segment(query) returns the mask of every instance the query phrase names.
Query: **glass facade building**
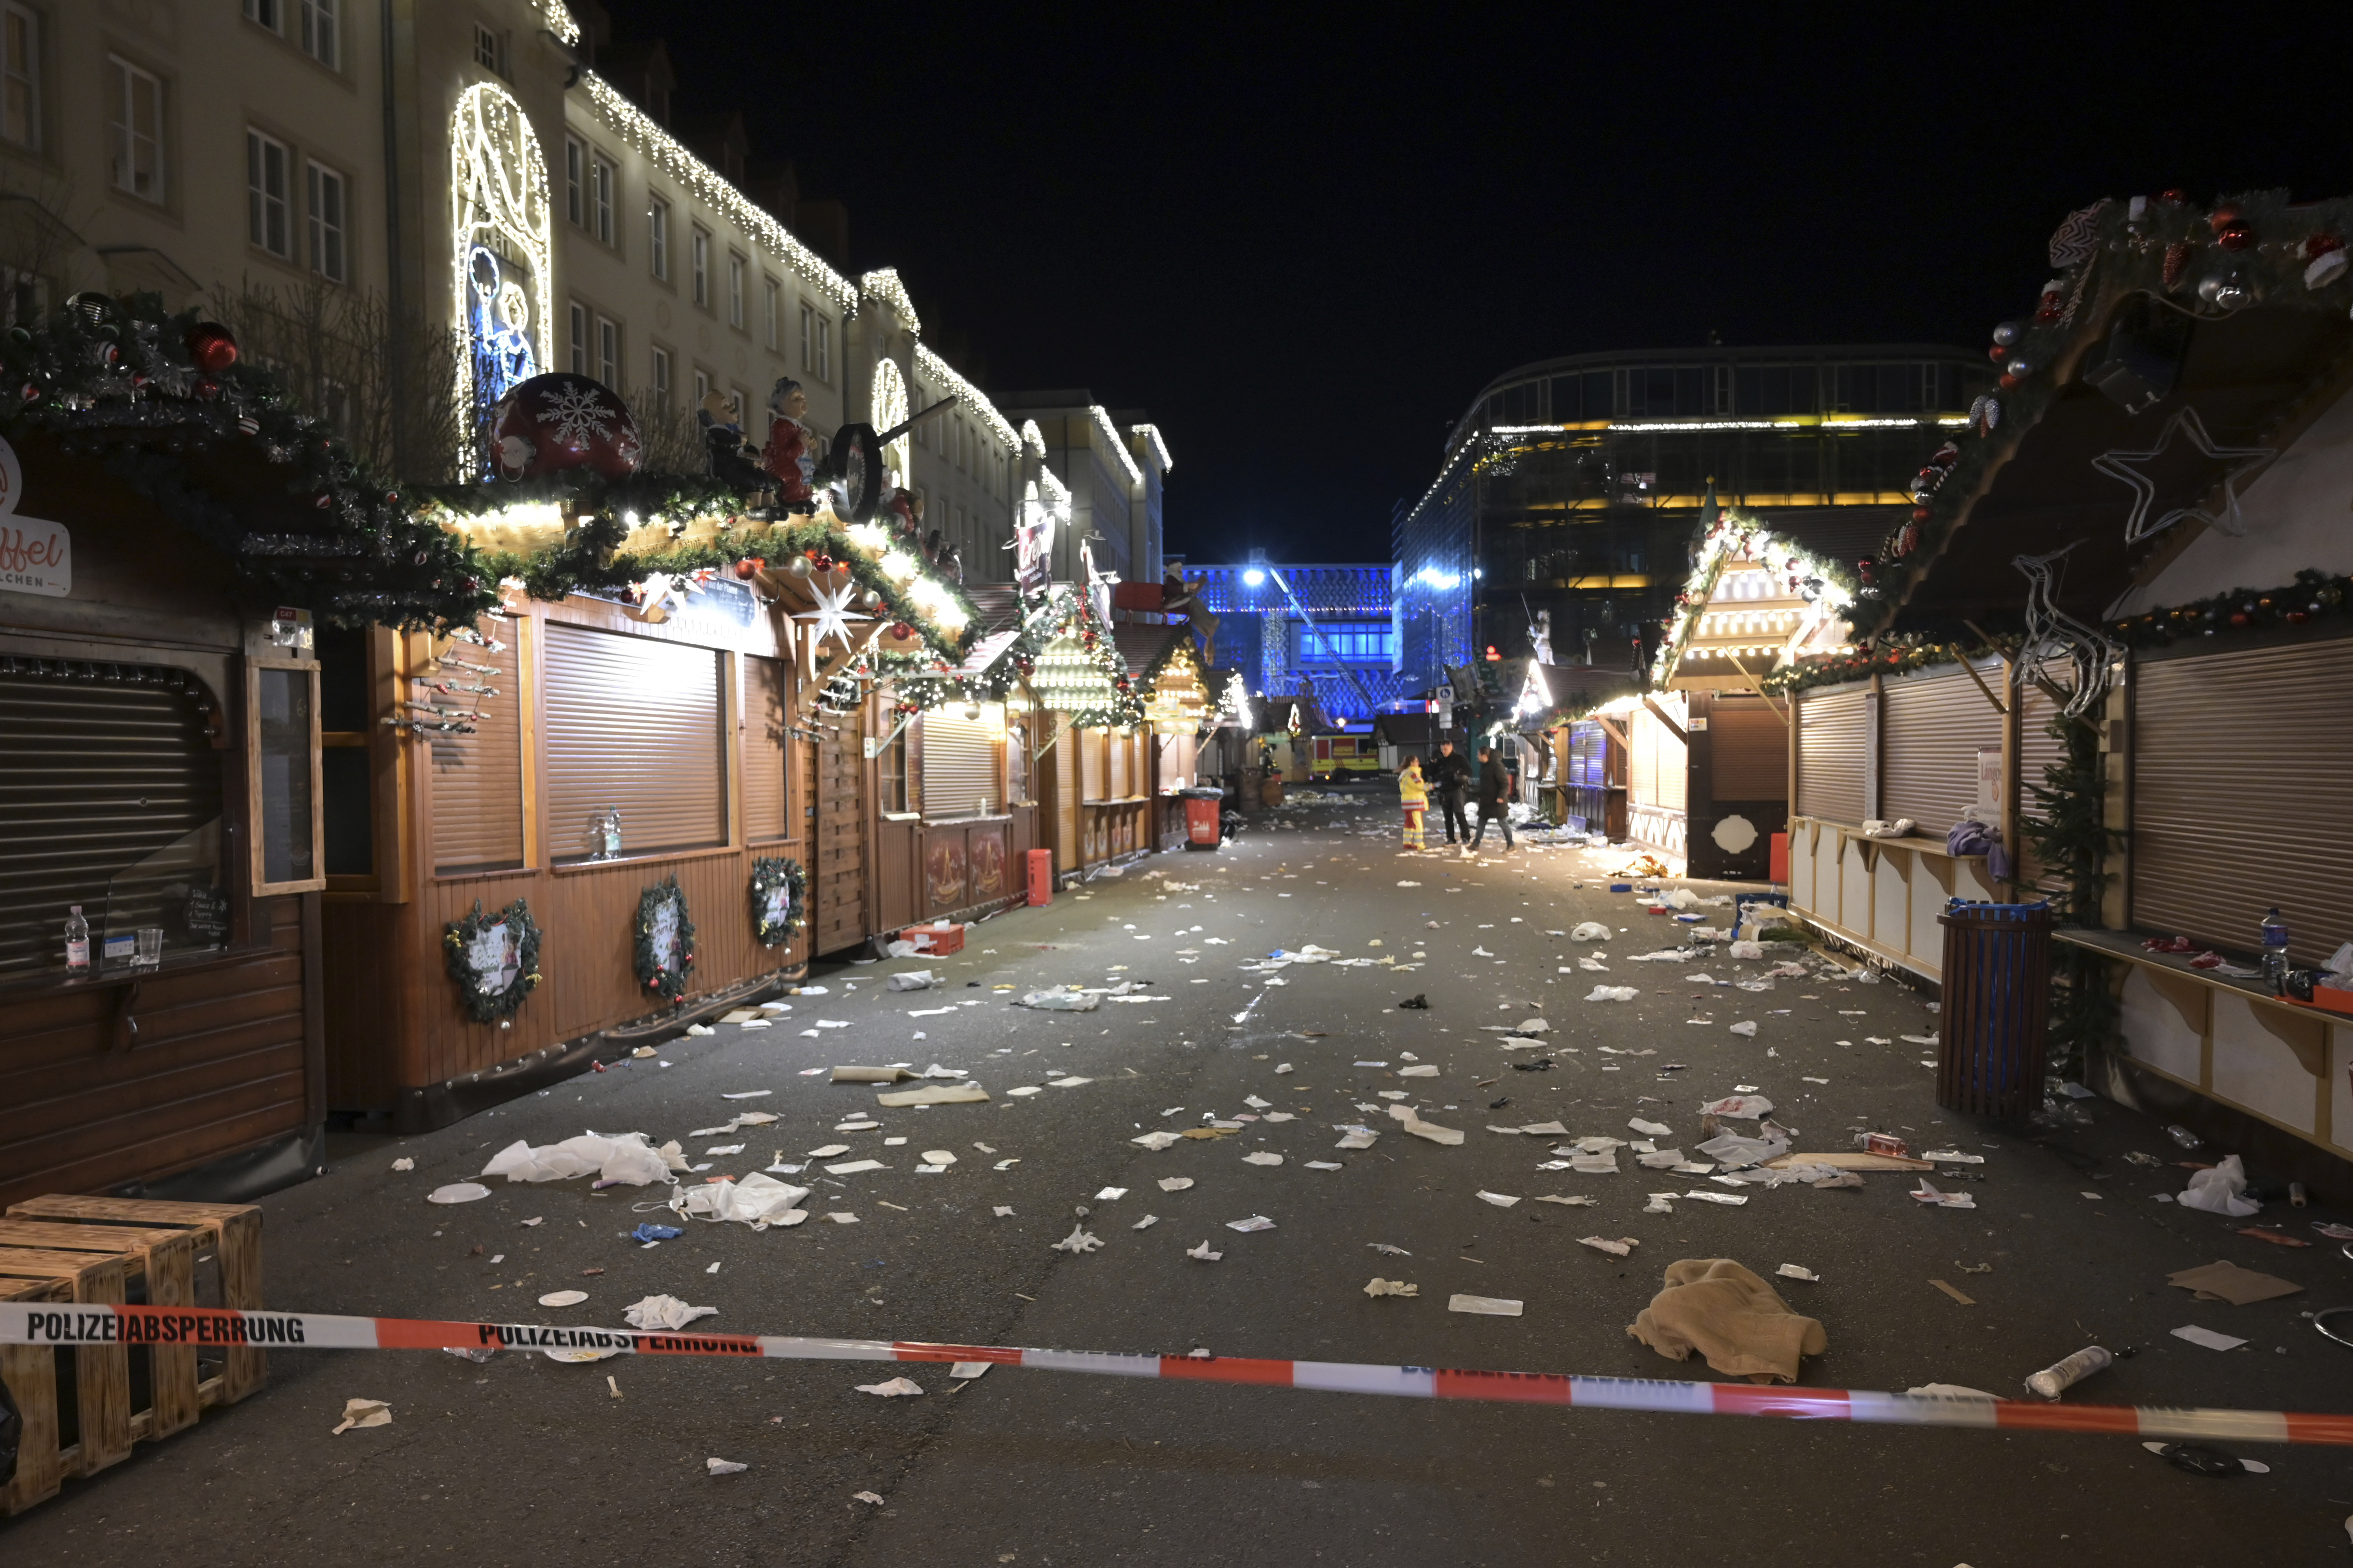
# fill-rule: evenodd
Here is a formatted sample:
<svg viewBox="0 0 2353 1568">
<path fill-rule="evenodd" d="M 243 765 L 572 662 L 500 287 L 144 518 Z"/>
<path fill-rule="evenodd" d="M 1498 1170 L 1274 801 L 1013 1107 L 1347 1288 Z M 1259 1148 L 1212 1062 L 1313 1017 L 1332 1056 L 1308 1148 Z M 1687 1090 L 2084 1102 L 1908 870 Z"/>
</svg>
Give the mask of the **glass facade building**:
<svg viewBox="0 0 2353 1568">
<path fill-rule="evenodd" d="M 1996 371 L 1981 354 L 1935 344 L 1654 350 L 1577 355 L 1518 367 L 1490 383 L 1451 432 L 1437 481 L 1396 520 L 1398 666 L 1413 690 L 1440 682 L 1450 667 L 1533 653 L 1534 629 L 1547 614 L 1553 661 L 1640 668 L 1685 578 L 1704 498 L 1712 484 L 1718 504 L 1758 516 L 1811 550 L 1850 560 L 1873 555 L 1912 507 L 1905 487 L 1936 448 L 1965 425 L 1973 398 L 1990 389 Z"/>
</svg>

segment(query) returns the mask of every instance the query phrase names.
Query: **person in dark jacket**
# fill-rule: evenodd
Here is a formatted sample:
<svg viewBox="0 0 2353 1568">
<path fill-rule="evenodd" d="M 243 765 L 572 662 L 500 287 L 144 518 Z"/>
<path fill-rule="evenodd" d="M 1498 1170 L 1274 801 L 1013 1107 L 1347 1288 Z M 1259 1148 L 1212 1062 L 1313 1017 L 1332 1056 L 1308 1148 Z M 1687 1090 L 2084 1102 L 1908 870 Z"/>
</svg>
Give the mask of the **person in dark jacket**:
<svg viewBox="0 0 2353 1568">
<path fill-rule="evenodd" d="M 1429 789 L 1441 808 L 1448 845 L 1456 844 L 1458 826 L 1462 842 L 1470 839 L 1471 828 L 1464 813 L 1465 795 L 1471 781 L 1471 770 L 1468 761 L 1456 751 L 1451 739 L 1441 739 L 1437 754 L 1430 759 L 1424 772 Z"/>
<path fill-rule="evenodd" d="M 1504 762 L 1487 746 L 1482 745 L 1479 750 L 1478 792 L 1479 823 L 1477 836 L 1470 840 L 1469 849 L 1475 851 L 1482 844 L 1488 826 L 1492 821 L 1501 826 L 1506 851 L 1515 847 L 1508 813 L 1513 780 Z"/>
</svg>

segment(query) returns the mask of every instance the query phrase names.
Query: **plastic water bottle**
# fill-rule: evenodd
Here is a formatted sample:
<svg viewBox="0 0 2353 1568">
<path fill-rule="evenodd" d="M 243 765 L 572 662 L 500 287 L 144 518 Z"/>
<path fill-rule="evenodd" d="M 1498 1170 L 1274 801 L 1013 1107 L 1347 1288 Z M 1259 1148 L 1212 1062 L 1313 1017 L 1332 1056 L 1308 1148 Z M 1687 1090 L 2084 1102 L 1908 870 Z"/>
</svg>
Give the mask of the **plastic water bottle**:
<svg viewBox="0 0 2353 1568">
<path fill-rule="evenodd" d="M 70 906 L 69 919 L 65 922 L 65 933 L 68 972 L 74 973 L 84 973 L 90 970 L 90 927 L 79 905 Z"/>
<path fill-rule="evenodd" d="M 2024 1383 L 2031 1391 L 2048 1400 L 2057 1400 L 2065 1389 L 2112 1364 L 2115 1359 L 2113 1353 L 2102 1347 L 2093 1345 L 2073 1354 L 2052 1366 L 2027 1378 Z"/>
<path fill-rule="evenodd" d="M 2261 924 L 2263 949 L 2262 967 L 2264 978 L 2275 994 L 2284 988 L 2287 967 L 2288 929 L 2277 908 L 2274 907 L 2267 913 Z"/>
</svg>

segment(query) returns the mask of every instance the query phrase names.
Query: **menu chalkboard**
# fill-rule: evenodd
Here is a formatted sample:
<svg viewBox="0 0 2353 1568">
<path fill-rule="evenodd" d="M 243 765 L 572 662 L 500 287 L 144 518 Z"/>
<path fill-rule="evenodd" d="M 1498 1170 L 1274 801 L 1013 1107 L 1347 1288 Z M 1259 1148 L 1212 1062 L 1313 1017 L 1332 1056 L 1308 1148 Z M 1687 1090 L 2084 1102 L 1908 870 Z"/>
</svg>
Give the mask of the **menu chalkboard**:
<svg viewBox="0 0 2353 1568">
<path fill-rule="evenodd" d="M 199 948 L 226 946 L 229 936 L 229 910 L 227 895 L 224 889 L 207 883 L 190 883 L 183 911 L 183 923 L 188 945 Z"/>
</svg>

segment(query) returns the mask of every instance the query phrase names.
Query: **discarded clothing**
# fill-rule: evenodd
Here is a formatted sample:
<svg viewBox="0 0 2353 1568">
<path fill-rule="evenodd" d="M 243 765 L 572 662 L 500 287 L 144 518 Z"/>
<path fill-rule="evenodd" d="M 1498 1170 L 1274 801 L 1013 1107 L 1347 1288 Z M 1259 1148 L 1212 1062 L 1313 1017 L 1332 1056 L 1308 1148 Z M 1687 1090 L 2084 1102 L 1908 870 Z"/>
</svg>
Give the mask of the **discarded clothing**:
<svg viewBox="0 0 2353 1568">
<path fill-rule="evenodd" d="M 484 1177 L 504 1176 L 511 1182 L 543 1182 L 593 1175 L 604 1182 L 638 1185 L 673 1180 L 671 1156 L 679 1153 L 675 1143 L 660 1150 L 649 1147 L 645 1134 L 635 1132 L 609 1136 L 588 1133 L 554 1144 L 533 1147 L 520 1139 L 495 1154 L 480 1173 Z"/>
<path fill-rule="evenodd" d="M 1797 1381 L 1801 1357 L 1827 1352 L 1827 1335 L 1820 1321 L 1794 1313 L 1767 1282 L 1733 1259 L 1678 1259 L 1664 1270 L 1665 1287 L 1639 1315 L 1627 1332 L 1670 1359 L 1685 1360 L 1696 1350 L 1715 1372 L 1760 1383 Z"/>
</svg>

